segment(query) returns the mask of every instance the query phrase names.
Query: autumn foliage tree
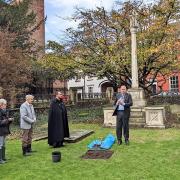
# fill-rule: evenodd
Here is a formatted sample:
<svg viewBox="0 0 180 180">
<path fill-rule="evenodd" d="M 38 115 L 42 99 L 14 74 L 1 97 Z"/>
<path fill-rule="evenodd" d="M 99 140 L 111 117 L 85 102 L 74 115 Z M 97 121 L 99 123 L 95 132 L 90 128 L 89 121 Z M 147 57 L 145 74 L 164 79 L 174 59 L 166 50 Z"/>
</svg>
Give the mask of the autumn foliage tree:
<svg viewBox="0 0 180 180">
<path fill-rule="evenodd" d="M 111 82 L 115 90 L 120 83 L 123 83 L 130 87 L 131 85 L 131 43 L 130 22 L 133 12 L 136 12 L 136 16 L 138 24 L 137 41 L 138 48 L 137 52 L 138 58 L 138 67 L 139 85 L 144 89 L 147 94 L 151 93 L 151 87 L 156 80 L 157 76 L 165 77 L 168 74 L 173 70 L 178 70 L 180 65 L 177 57 L 179 48 L 177 48 L 178 42 L 177 36 L 180 14 L 180 5 L 179 0 L 158 0 L 151 4 L 145 4 L 140 1 L 128 1 L 124 3 L 117 2 L 117 7 L 108 12 L 102 7 L 98 7 L 94 10 L 82 9 L 76 9 L 76 12 L 71 19 L 79 23 L 76 29 L 71 28 L 67 29 L 66 36 L 67 40 L 63 46 L 63 49 L 67 51 L 62 55 L 50 54 L 46 55 L 44 62 L 45 66 L 56 69 L 57 71 L 67 73 L 69 69 L 76 68 L 76 73 L 80 72 L 81 74 L 92 75 L 96 76 L 100 78 L 105 77 Z M 56 51 L 62 51 L 62 46 L 55 42 Z"/>
<path fill-rule="evenodd" d="M 159 0 L 152 4 L 145 4 L 136 1 L 132 2 L 118 3 L 115 9 L 109 12 L 108 12 L 103 8 L 98 8 L 95 10 L 91 10 L 77 9 L 76 13 L 73 17 L 74 20 L 79 22 L 77 29 L 68 28 L 67 31 L 68 46 L 71 50 L 71 56 L 74 60 L 85 73 L 89 73 L 99 77 L 106 77 L 114 85 L 115 89 L 119 83 L 124 83 L 130 87 L 131 85 L 131 44 L 130 21 L 131 16 L 133 11 L 137 12 L 138 30 L 137 35 L 138 53 L 137 51 L 138 59 L 138 67 L 139 85 L 147 92 L 151 92 L 151 87 L 158 75 L 162 75 L 163 76 L 168 73 L 173 69 L 179 69 L 179 63 L 177 60 L 177 55 L 178 51 L 176 47 L 178 25 L 180 17 L 180 7 L 179 0 Z"/>
<path fill-rule="evenodd" d="M 47 52 L 42 59 L 38 61 L 40 65 L 44 68 L 44 70 L 48 72 L 48 76 L 52 78 L 54 80 L 58 79 L 63 81 L 66 80 L 70 79 L 78 75 L 79 71 L 79 67 L 78 65 L 71 56 L 69 49 L 66 49 L 66 46 L 53 41 L 48 41 L 47 46 L 46 45 Z"/>
<path fill-rule="evenodd" d="M 29 59 L 23 54 L 21 49 L 15 49 L 11 46 L 11 42 L 10 40 L 14 39 L 13 35 L 11 35 L 7 33 L 1 33 L 0 31 L 0 52 L 1 50 L 0 57 L 0 85 L 2 89 L 2 93 L 6 98 L 13 99 L 12 97 L 21 89 L 22 90 L 21 86 L 25 84 L 26 83 L 30 82 L 31 78 L 31 64 Z"/>
</svg>

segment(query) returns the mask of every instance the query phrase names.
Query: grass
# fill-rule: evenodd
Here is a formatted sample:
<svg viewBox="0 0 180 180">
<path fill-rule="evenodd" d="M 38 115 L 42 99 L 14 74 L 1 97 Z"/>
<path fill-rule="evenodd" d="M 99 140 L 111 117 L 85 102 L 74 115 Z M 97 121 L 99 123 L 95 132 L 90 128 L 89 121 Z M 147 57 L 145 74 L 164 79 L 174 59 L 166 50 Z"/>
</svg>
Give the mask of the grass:
<svg viewBox="0 0 180 180">
<path fill-rule="evenodd" d="M 38 151 L 38 152 L 29 157 L 23 157 L 21 153 L 21 142 L 18 140 L 7 140 L 7 156 L 11 159 L 5 164 L 0 166 L 0 180 L 24 180 L 28 179 L 39 180 L 53 180 L 57 179 L 68 180 L 124 180 L 152 180 L 178 180 L 180 176 L 180 131 L 177 129 L 155 130 L 139 129 L 130 129 L 130 145 L 128 146 L 123 145 L 119 146 L 115 143 L 111 149 L 115 152 L 109 160 L 85 160 L 80 158 L 87 150 L 87 146 L 92 140 L 105 138 L 104 137 L 109 133 L 115 134 L 115 129 L 103 128 L 100 126 L 92 124 L 90 125 L 82 123 L 83 124 L 70 124 L 70 130 L 81 129 L 91 129 L 95 131 L 95 133 L 81 141 L 77 143 L 67 144 L 63 148 L 55 149 L 61 151 L 62 155 L 62 159 L 60 163 L 53 163 L 51 159 L 51 154 L 54 149 L 48 147 L 46 140 L 35 142 L 33 142 L 33 148 Z"/>
</svg>

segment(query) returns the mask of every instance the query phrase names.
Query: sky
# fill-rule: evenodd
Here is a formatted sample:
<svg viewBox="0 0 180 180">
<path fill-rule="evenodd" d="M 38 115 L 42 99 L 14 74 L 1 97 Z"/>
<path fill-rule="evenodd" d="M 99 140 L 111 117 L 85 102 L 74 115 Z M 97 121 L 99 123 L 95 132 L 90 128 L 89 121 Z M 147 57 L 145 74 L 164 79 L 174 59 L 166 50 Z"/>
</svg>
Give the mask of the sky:
<svg viewBox="0 0 180 180">
<path fill-rule="evenodd" d="M 58 40 L 63 39 L 63 31 L 69 27 L 76 27 L 77 23 L 73 22 L 74 21 L 69 22 L 69 21 L 62 19 L 68 17 L 69 17 L 73 14 L 75 10 L 73 9 L 76 7 L 89 9 L 93 9 L 97 7 L 101 7 L 103 6 L 106 10 L 110 10 L 113 6 L 114 2 L 114 0 L 45 0 L 45 14 L 47 17 L 47 19 L 45 28 L 46 36 L 46 41 L 51 40 L 60 41 Z"/>
<path fill-rule="evenodd" d="M 72 22 L 62 19 L 65 18 L 70 17 L 75 11 L 74 7 L 89 9 L 94 9 L 97 7 L 103 7 L 107 10 L 110 10 L 117 5 L 115 3 L 116 0 L 45 0 L 45 16 L 47 16 L 47 19 L 45 28 L 46 36 L 46 42 L 49 40 L 54 40 L 59 42 L 59 41 L 63 39 L 63 31 L 70 27 L 74 27 L 74 29 L 77 25 L 77 22 L 71 21 Z M 152 2 L 155 0 L 142 0 L 145 2 Z M 118 0 L 122 2 L 128 1 L 126 0 Z"/>
</svg>

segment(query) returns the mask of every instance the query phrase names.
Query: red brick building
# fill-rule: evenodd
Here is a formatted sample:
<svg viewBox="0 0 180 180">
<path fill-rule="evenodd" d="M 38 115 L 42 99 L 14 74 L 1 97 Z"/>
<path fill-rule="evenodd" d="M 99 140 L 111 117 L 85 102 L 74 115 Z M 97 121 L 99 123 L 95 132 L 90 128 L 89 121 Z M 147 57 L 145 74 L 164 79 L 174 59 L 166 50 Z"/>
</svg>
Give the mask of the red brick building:
<svg viewBox="0 0 180 180">
<path fill-rule="evenodd" d="M 156 81 L 153 86 L 153 93 L 157 93 L 162 91 L 165 92 L 180 92 L 180 72 L 177 71 L 176 73 L 175 71 L 173 72 L 169 75 L 164 77 L 160 76 L 158 76 Z"/>
</svg>

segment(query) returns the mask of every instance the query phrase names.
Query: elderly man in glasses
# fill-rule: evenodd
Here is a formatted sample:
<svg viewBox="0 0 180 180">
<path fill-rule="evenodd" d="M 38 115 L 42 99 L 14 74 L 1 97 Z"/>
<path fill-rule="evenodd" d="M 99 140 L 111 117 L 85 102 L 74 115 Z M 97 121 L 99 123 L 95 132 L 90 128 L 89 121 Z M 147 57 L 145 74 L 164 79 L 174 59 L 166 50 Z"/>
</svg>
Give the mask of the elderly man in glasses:
<svg viewBox="0 0 180 180">
<path fill-rule="evenodd" d="M 34 98 L 34 96 L 32 95 L 26 95 L 26 101 L 21 105 L 20 110 L 20 126 L 23 131 L 22 138 L 22 151 L 24 156 L 28 156 L 31 155 L 31 152 L 35 152 L 36 151 L 32 151 L 31 147 L 32 143 L 33 125 L 36 121 L 36 117 L 33 105 L 32 105 Z"/>
</svg>

